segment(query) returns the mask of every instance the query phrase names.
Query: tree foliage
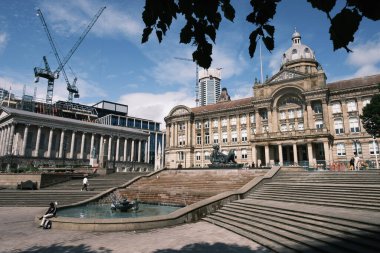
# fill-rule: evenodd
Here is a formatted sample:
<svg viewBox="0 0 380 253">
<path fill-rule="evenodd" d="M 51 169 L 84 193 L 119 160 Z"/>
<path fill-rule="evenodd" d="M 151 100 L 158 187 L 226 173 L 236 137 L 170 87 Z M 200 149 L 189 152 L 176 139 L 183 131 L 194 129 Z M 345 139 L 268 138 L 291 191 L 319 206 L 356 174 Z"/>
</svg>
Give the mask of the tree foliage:
<svg viewBox="0 0 380 253">
<path fill-rule="evenodd" d="M 380 94 L 375 94 L 371 99 L 370 103 L 366 105 L 363 109 L 363 113 L 360 117 L 362 120 L 363 126 L 369 134 L 376 137 L 380 137 Z M 380 88 L 380 83 L 379 85 L 379 90 Z"/>
<path fill-rule="evenodd" d="M 174 20 L 178 15 L 182 15 L 185 19 L 186 23 L 180 33 L 179 43 L 190 44 L 196 47 L 193 53 L 193 60 L 200 66 L 204 68 L 209 68 L 212 61 L 212 43 L 215 43 L 218 29 L 223 17 L 233 23 L 235 16 L 235 10 L 230 0 L 146 0 L 142 18 L 145 24 L 142 36 L 142 43 L 146 43 L 154 30 L 160 43 Z M 343 0 L 347 3 L 335 16 L 331 16 L 331 12 L 334 8 L 336 4 L 336 0 L 307 0 L 313 8 L 317 9 L 325 13 L 330 23 L 329 33 L 335 50 L 343 48 L 350 52 L 348 44 L 354 41 L 354 34 L 358 29 L 363 17 L 376 21 L 380 20 L 380 1 L 376 0 Z M 253 58 L 258 40 L 261 38 L 265 46 L 269 51 L 273 50 L 275 45 L 274 40 L 275 28 L 271 23 L 275 15 L 278 3 L 286 0 L 250 0 L 252 11 L 245 19 L 253 25 L 253 29 L 249 36 L 250 45 L 248 49 L 251 57 Z"/>
</svg>

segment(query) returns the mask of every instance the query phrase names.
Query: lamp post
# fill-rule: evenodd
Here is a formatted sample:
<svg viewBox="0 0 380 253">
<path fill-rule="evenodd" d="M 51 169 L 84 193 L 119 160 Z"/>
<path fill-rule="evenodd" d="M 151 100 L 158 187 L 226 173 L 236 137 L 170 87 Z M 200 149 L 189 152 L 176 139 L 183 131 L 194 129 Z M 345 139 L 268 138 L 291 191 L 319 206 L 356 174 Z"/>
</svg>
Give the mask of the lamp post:
<svg viewBox="0 0 380 253">
<path fill-rule="evenodd" d="M 379 151 L 379 147 L 377 146 L 376 145 L 376 138 L 377 137 L 373 136 L 373 143 L 375 158 L 376 164 L 376 168 L 379 169 L 379 165 L 378 160 L 377 152 L 378 149 Z M 377 147 L 377 151 L 376 149 L 376 146 Z"/>
<path fill-rule="evenodd" d="M 353 140 L 353 142 L 355 146 L 355 156 L 359 156 L 358 152 L 357 143 L 360 141 L 356 140 Z"/>
</svg>

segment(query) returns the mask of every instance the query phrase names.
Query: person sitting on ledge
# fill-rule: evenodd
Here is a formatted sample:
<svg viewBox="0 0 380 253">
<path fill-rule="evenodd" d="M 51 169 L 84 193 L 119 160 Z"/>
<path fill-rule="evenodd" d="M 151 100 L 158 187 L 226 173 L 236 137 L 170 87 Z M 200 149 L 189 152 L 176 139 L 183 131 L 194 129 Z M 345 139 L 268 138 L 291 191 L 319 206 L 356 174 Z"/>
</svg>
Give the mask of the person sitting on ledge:
<svg viewBox="0 0 380 253">
<path fill-rule="evenodd" d="M 56 214 L 57 209 L 55 203 L 51 202 L 49 207 L 47 211 L 43 216 L 39 218 L 41 220 L 42 219 L 40 226 L 40 227 L 44 227 L 46 221 L 47 222 L 48 222 L 48 218 L 54 217 Z"/>
</svg>

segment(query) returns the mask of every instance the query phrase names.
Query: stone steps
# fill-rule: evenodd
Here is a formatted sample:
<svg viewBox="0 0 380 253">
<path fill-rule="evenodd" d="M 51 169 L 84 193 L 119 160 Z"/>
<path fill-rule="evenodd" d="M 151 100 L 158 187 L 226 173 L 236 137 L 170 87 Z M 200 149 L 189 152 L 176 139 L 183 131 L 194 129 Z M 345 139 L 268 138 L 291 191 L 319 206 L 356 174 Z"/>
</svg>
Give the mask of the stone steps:
<svg viewBox="0 0 380 253">
<path fill-rule="evenodd" d="M 271 249 L 277 252 L 380 252 L 380 246 L 378 242 L 380 238 L 380 226 L 379 222 L 372 224 L 367 220 L 366 222 L 358 221 L 362 215 L 372 216 L 376 219 L 380 217 L 375 212 L 361 211 L 355 211 L 355 217 L 342 215 L 348 210 L 336 208 L 331 208 L 321 207 L 320 209 L 304 205 L 294 204 L 289 208 L 287 203 L 281 202 L 253 200 L 249 199 L 232 202 L 234 203 L 227 205 L 215 213 L 204 218 L 204 220 L 232 231 L 251 239 L 262 245 Z M 330 216 L 326 211 L 334 212 L 340 215 Z"/>
</svg>

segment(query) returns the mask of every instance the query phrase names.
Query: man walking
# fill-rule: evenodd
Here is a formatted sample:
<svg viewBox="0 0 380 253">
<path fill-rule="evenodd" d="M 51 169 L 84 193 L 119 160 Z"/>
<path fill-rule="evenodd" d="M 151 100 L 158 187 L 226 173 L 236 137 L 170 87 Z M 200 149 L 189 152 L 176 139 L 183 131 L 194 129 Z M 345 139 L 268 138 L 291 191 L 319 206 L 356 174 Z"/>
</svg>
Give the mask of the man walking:
<svg viewBox="0 0 380 253">
<path fill-rule="evenodd" d="M 88 186 L 89 184 L 87 176 L 86 175 L 83 179 L 83 185 L 81 190 L 82 192 L 85 188 L 86 191 L 88 191 Z"/>
</svg>

